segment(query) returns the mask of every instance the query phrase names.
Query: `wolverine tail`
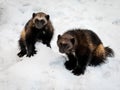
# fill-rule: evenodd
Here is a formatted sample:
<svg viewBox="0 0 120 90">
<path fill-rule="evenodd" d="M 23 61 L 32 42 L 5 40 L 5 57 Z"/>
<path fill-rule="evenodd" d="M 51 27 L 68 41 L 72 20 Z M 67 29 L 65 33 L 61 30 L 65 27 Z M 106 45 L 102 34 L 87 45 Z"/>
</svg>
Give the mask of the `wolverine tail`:
<svg viewBox="0 0 120 90">
<path fill-rule="evenodd" d="M 104 63 L 107 57 L 113 57 L 114 56 L 114 52 L 111 48 L 107 47 L 105 47 L 101 44 L 99 45 L 98 46 L 94 52 L 93 53 L 93 57 L 90 63 L 90 65 L 92 65 L 96 66 L 102 64 L 100 63 Z"/>
<path fill-rule="evenodd" d="M 105 51 L 106 57 L 113 57 L 114 56 L 114 52 L 111 48 L 107 47 L 105 47 Z"/>
</svg>

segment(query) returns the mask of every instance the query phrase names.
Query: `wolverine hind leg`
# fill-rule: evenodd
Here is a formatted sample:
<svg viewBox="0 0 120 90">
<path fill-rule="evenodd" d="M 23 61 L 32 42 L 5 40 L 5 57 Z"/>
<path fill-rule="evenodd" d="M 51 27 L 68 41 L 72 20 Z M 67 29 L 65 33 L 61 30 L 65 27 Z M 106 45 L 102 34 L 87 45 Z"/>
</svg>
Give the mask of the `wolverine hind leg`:
<svg viewBox="0 0 120 90">
<path fill-rule="evenodd" d="M 20 50 L 21 50 L 17 55 L 20 57 L 22 57 L 27 53 L 24 41 L 21 39 L 19 41 Z"/>
</svg>

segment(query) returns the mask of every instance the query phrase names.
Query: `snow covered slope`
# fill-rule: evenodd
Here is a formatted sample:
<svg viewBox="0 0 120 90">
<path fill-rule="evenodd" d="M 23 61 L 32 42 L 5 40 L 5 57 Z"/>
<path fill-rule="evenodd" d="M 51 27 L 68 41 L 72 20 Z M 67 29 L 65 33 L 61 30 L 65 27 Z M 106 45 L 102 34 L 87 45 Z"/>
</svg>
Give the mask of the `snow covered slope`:
<svg viewBox="0 0 120 90">
<path fill-rule="evenodd" d="M 120 0 L 50 0 L 0 0 L 0 90 L 120 90 L 120 49 L 119 44 L 120 46 L 120 39 L 119 41 L 120 36 L 119 32 L 120 32 Z M 92 30 L 97 33 L 103 42 L 105 46 L 110 46 L 115 52 L 115 58 L 108 58 L 107 63 L 97 67 L 88 67 L 84 75 L 78 76 L 73 75 L 71 72 L 65 69 L 64 64 L 66 57 L 58 52 L 58 48 L 56 44 L 57 36 L 59 34 L 61 34 L 67 30 L 74 28 L 87 28 Z M 51 43 L 53 49 L 51 49 L 40 43 L 37 43 L 36 46 L 38 52 L 34 57 L 28 58 L 27 57 L 19 58 L 17 54 L 19 50 L 18 47 L 18 41 L 21 31 L 25 24 L 31 17 L 33 12 L 38 12 L 42 11 L 49 14 L 52 22 L 55 28 L 55 34 L 53 39 Z"/>
</svg>

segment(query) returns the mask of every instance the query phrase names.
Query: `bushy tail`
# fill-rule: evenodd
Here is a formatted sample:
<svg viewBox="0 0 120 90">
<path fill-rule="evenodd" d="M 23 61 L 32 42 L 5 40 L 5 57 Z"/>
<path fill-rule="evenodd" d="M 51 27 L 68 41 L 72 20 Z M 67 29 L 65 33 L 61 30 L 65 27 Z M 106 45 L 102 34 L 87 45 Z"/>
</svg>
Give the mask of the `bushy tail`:
<svg viewBox="0 0 120 90">
<path fill-rule="evenodd" d="M 114 52 L 111 48 L 107 47 L 105 47 L 106 58 L 107 57 L 113 57 L 114 56 Z"/>
</svg>

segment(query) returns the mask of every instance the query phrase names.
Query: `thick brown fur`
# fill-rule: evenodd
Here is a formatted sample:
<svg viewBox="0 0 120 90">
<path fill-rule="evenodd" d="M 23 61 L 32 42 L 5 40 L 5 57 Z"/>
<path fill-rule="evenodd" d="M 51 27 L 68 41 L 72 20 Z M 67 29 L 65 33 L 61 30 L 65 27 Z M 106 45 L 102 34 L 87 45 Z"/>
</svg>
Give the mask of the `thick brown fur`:
<svg viewBox="0 0 120 90">
<path fill-rule="evenodd" d="M 66 68 L 70 70 L 74 70 L 72 72 L 76 75 L 84 74 L 84 72 L 86 68 L 87 65 L 95 65 L 93 66 L 99 65 L 105 61 L 108 56 L 113 56 L 114 54 L 113 50 L 112 49 L 108 47 L 104 47 L 103 44 L 99 38 L 93 31 L 84 29 L 72 29 L 74 30 L 70 30 L 66 32 L 62 35 L 58 35 L 57 46 L 58 44 L 59 50 L 61 53 L 65 53 L 68 57 L 69 61 L 66 61 L 65 64 Z"/>
<path fill-rule="evenodd" d="M 24 28 L 21 33 L 21 35 L 19 41 L 20 50 L 21 50 L 18 54 L 19 57 L 23 57 L 26 53 L 28 57 L 33 56 L 35 53 L 36 55 L 35 44 L 37 41 L 42 41 L 42 43 L 48 45 L 46 46 L 51 47 L 50 43 L 54 33 L 54 29 L 52 24 L 50 20 L 50 16 L 42 12 L 37 12 L 39 13 L 33 13 L 32 17 L 26 24 Z"/>
</svg>

